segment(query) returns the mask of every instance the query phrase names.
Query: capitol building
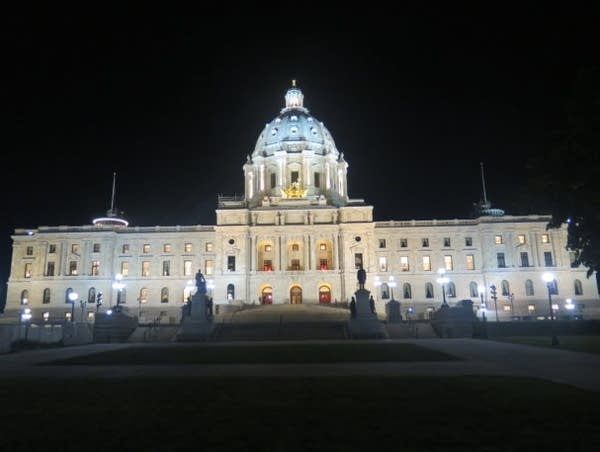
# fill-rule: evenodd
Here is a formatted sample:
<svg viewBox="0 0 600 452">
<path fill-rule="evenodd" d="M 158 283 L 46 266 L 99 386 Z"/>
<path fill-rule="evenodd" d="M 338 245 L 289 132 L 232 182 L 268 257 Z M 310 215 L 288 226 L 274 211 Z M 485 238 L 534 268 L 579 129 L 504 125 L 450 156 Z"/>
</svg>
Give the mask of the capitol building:
<svg viewBox="0 0 600 452">
<path fill-rule="evenodd" d="M 259 132 L 255 148 L 243 164 L 244 196 L 237 197 L 218 196 L 215 225 L 169 226 L 132 226 L 111 207 L 106 217 L 94 219 L 93 224 L 76 226 L 45 226 L 34 229 L 16 229 L 13 235 L 13 251 L 7 294 L 5 318 L 17 318 L 26 308 L 35 323 L 56 323 L 72 317 L 92 322 L 97 309 L 104 311 L 119 303 L 144 321 L 179 322 L 182 306 L 193 289 L 194 274 L 200 269 L 206 278 L 209 294 L 218 308 L 248 304 L 346 304 L 357 289 L 356 270 L 362 266 L 367 272 L 366 288 L 372 292 L 378 313 L 385 314 L 385 304 L 393 298 L 401 303 L 403 314 L 410 309 L 414 318 L 425 319 L 445 301 L 451 306 L 461 300 L 471 300 L 479 318 L 486 313 L 488 321 L 549 316 L 549 290 L 557 316 L 600 317 L 600 301 L 596 278 L 586 278 L 586 268 L 572 266 L 573 257 L 566 248 L 566 228 L 546 230 L 549 215 L 510 216 L 484 202 L 477 219 L 373 221 L 373 206 L 350 196 L 347 181 L 348 163 L 324 124 L 305 107 L 303 92 L 295 84 L 285 93 L 285 108 Z M 69 293 L 77 293 L 75 311 L 69 303 Z M 496 301 L 492 297 L 491 286 L 496 287 Z"/>
</svg>

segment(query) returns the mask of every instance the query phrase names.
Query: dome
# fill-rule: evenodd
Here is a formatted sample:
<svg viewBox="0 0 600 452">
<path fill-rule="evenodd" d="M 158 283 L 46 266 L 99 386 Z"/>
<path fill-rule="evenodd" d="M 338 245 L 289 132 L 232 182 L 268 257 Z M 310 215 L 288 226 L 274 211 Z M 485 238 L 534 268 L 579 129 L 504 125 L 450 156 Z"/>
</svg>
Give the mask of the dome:
<svg viewBox="0 0 600 452">
<path fill-rule="evenodd" d="M 337 157 L 338 153 L 331 135 L 322 122 L 310 115 L 308 109 L 304 108 L 303 103 L 304 97 L 301 90 L 293 83 L 293 87 L 288 90 L 285 96 L 286 106 L 277 117 L 265 126 L 257 141 L 252 157 L 273 155 L 274 151 L 301 152 L 305 150 L 311 150 L 320 155 L 332 153 Z"/>
</svg>

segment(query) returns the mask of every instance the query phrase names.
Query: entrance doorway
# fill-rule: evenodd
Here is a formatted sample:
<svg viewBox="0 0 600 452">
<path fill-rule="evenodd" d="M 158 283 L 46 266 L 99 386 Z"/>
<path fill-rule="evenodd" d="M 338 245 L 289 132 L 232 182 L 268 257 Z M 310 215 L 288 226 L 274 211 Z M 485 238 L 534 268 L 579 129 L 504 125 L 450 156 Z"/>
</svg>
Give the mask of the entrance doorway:
<svg viewBox="0 0 600 452">
<path fill-rule="evenodd" d="M 319 303 L 323 304 L 327 304 L 331 303 L 331 292 L 329 287 L 325 286 L 321 286 L 319 289 Z"/>
<path fill-rule="evenodd" d="M 261 301 L 263 305 L 268 304 L 270 304 L 269 305 L 273 303 L 272 291 L 272 287 L 268 286 L 263 288 L 261 295 Z"/>
<path fill-rule="evenodd" d="M 302 291 L 301 287 L 297 286 L 293 286 L 290 290 L 290 304 L 302 304 Z"/>
</svg>

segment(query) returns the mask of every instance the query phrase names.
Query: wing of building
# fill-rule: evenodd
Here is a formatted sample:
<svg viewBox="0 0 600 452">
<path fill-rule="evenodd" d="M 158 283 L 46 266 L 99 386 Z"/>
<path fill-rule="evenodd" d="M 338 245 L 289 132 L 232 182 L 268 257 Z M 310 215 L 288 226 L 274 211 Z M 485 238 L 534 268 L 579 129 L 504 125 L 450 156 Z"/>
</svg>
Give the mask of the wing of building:
<svg viewBox="0 0 600 452">
<path fill-rule="evenodd" d="M 219 196 L 215 226 L 131 226 L 111 209 L 106 217 L 97 219 L 93 225 L 44 227 L 31 230 L 17 229 L 13 236 L 13 251 L 5 317 L 16 317 L 27 307 L 36 322 L 62 321 L 73 315 L 67 294 L 75 292 L 81 300 L 81 316 L 92 320 L 100 292 L 104 310 L 118 302 L 142 313 L 142 318 L 178 323 L 183 302 L 189 297 L 193 276 L 200 268 L 206 277 L 209 294 L 217 305 L 347 302 L 357 287 L 356 271 L 362 265 L 367 272 L 366 288 L 374 292 L 379 313 L 384 311 L 384 304 L 393 298 L 401 302 L 403 310 L 412 308 L 416 317 L 424 318 L 446 298 L 450 305 L 462 299 L 471 299 L 481 315 L 487 302 L 488 319 L 494 321 L 496 308 L 499 318 L 548 316 L 550 288 L 557 315 L 600 316 L 600 302 L 595 278 L 586 278 L 586 268 L 574 268 L 566 247 L 566 228 L 546 230 L 549 216 L 510 216 L 488 206 L 477 219 L 373 222 L 373 207 L 348 196 L 347 178 L 348 165 L 326 127 L 305 108 L 302 91 L 293 85 L 285 94 L 285 108 L 260 132 L 253 154 L 247 156 L 244 166 L 245 194 L 242 198 Z M 496 304 L 490 297 L 490 286 L 498 288 Z M 541 275 L 551 271 L 554 280 L 547 284 Z M 114 286 L 116 274 L 122 275 L 121 286 Z"/>
</svg>

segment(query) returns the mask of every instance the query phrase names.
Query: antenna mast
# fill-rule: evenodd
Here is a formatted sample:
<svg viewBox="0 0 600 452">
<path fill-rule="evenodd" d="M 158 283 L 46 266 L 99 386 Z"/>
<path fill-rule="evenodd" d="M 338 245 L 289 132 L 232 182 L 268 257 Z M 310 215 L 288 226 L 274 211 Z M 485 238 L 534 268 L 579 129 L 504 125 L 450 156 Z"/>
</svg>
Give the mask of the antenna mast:
<svg viewBox="0 0 600 452">
<path fill-rule="evenodd" d="M 482 185 L 483 191 L 484 201 L 484 205 L 487 205 L 488 203 L 486 191 L 485 177 L 484 174 L 484 166 L 483 162 L 480 162 L 481 172 Z"/>
<path fill-rule="evenodd" d="M 114 209 L 115 191 L 116 173 L 117 172 L 113 172 L 112 194 L 111 199 L 111 206 L 110 211 L 114 213 Z"/>
</svg>

